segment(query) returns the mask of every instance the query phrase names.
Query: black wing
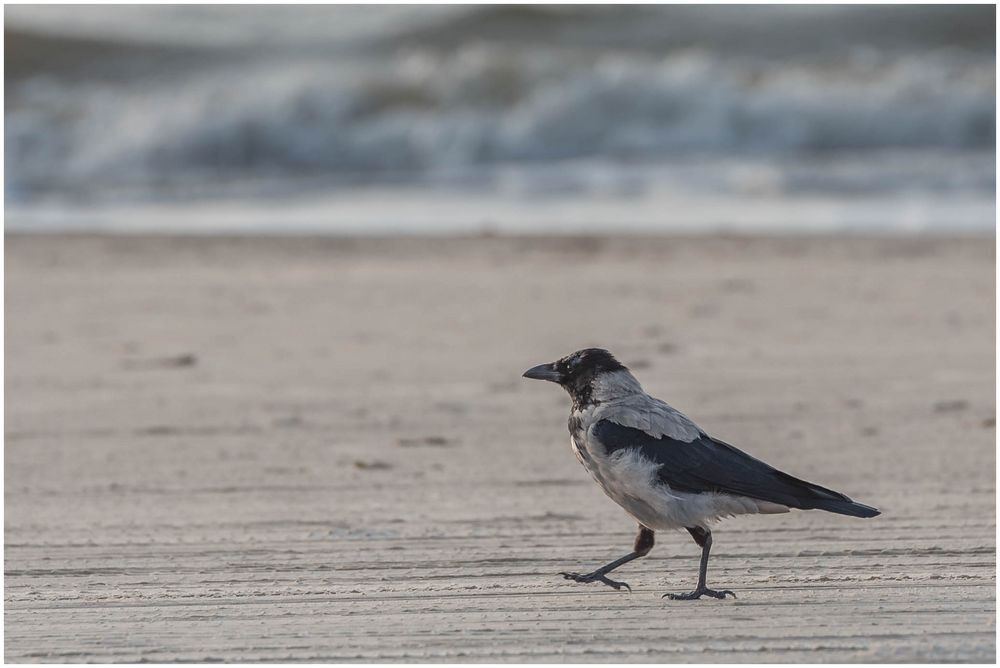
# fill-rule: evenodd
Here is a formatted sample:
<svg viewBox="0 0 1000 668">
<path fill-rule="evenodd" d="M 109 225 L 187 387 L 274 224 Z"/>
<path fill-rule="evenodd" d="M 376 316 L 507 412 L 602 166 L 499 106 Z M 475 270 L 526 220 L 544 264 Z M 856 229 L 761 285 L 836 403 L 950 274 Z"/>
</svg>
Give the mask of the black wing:
<svg viewBox="0 0 1000 668">
<path fill-rule="evenodd" d="M 610 453 L 625 448 L 638 449 L 643 456 L 661 465 L 658 473 L 660 480 L 674 490 L 693 493 L 717 492 L 743 496 L 801 509 L 822 509 L 837 513 L 861 517 L 871 517 L 879 514 L 878 510 L 852 501 L 847 496 L 782 472 L 730 445 L 712 438 L 701 432 L 699 438 L 688 443 L 665 436 L 657 438 L 640 429 L 623 426 L 605 418 L 592 426 L 591 433 Z"/>
</svg>

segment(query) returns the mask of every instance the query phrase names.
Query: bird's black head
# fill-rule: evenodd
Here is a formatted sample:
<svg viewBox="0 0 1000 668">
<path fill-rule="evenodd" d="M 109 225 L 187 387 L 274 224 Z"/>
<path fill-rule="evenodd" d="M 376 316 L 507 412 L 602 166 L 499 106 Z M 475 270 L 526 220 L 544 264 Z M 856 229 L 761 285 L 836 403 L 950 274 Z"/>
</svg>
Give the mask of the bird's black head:
<svg viewBox="0 0 1000 668">
<path fill-rule="evenodd" d="M 544 364 L 531 368 L 522 375 L 526 378 L 551 381 L 557 383 L 567 390 L 578 406 L 589 403 L 593 379 L 603 373 L 623 370 L 627 369 L 609 351 L 599 348 L 589 348 L 578 351 L 549 364 Z"/>
</svg>

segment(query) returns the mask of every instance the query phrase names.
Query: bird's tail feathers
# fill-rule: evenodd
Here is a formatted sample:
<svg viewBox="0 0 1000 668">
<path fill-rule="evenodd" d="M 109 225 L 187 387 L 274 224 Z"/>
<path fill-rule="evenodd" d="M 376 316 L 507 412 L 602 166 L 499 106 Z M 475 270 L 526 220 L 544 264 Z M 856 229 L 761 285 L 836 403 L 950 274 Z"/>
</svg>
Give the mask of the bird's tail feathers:
<svg viewBox="0 0 1000 668">
<path fill-rule="evenodd" d="M 799 503 L 798 508 L 803 509 L 817 509 L 844 515 L 862 518 L 871 518 L 881 514 L 878 509 L 861 503 L 855 502 L 845 495 L 822 486 L 795 478 L 786 474 L 781 474 L 787 479 L 793 480 L 804 488 L 805 495 L 796 495 Z"/>
<path fill-rule="evenodd" d="M 810 507 L 814 509 L 818 509 L 849 516 L 864 518 L 869 518 L 881 515 L 880 511 L 876 508 L 852 501 L 846 498 L 844 500 L 834 499 L 827 499 L 811 500 Z"/>
</svg>

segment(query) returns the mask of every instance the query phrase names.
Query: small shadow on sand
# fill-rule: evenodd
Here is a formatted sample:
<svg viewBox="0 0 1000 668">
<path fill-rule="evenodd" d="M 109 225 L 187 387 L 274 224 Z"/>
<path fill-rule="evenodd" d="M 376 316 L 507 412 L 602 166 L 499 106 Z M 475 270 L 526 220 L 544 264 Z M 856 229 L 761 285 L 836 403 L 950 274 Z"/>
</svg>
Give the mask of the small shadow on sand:
<svg viewBox="0 0 1000 668">
<path fill-rule="evenodd" d="M 392 465 L 386 462 L 377 460 L 368 461 L 362 460 L 354 460 L 354 468 L 361 470 L 384 470 L 393 469 Z"/>
<path fill-rule="evenodd" d="M 420 438 L 404 438 L 398 439 L 398 445 L 402 447 L 453 447 L 457 445 L 457 442 L 446 438 L 442 436 L 429 436 Z"/>
<path fill-rule="evenodd" d="M 182 368 L 188 368 L 196 366 L 198 362 L 197 356 L 193 353 L 185 353 L 177 355 L 144 359 L 124 360 L 123 366 L 129 369 Z"/>
<path fill-rule="evenodd" d="M 969 407 L 969 402 L 965 400 L 960 399 L 958 400 L 949 400 L 936 402 L 933 407 L 934 413 L 944 413 L 966 411 Z"/>
</svg>

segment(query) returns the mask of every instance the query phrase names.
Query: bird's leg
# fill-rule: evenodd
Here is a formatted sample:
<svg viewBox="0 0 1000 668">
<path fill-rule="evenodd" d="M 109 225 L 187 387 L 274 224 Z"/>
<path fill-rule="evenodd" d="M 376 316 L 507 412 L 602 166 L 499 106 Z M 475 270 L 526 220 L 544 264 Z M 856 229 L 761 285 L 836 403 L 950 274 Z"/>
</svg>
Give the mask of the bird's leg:
<svg viewBox="0 0 1000 668">
<path fill-rule="evenodd" d="M 564 572 L 560 573 L 563 577 L 577 582 L 586 583 L 598 581 L 619 590 L 623 587 L 631 591 L 627 583 L 616 581 L 606 577 L 606 574 L 624 564 L 648 554 L 654 545 L 654 531 L 640 524 L 638 534 L 635 540 L 633 551 L 626 555 L 601 567 L 590 573 L 582 574 L 571 572 Z"/>
<path fill-rule="evenodd" d="M 702 554 L 700 564 L 698 585 L 695 591 L 682 594 L 665 594 L 664 598 L 668 597 L 673 600 L 695 600 L 704 595 L 724 600 L 727 594 L 736 599 L 736 594 L 729 590 L 718 591 L 707 588 L 706 581 L 709 555 L 712 544 L 712 536 L 711 531 L 697 527 L 688 527 L 687 530 L 702 549 Z"/>
</svg>

